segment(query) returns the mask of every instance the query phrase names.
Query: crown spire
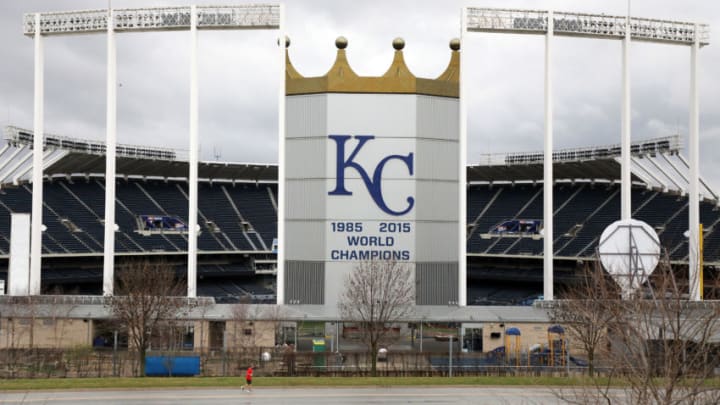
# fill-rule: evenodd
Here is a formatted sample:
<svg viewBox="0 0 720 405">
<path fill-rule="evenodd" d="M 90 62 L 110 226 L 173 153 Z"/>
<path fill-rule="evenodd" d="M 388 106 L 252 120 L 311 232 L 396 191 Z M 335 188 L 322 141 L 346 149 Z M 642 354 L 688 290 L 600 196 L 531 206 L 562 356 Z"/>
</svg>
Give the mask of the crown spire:
<svg viewBox="0 0 720 405">
<path fill-rule="evenodd" d="M 458 98 L 459 94 L 460 42 L 457 38 L 450 41 L 451 57 L 447 69 L 436 79 L 418 78 L 410 71 L 405 62 L 403 51 L 405 44 L 404 39 L 398 37 L 392 41 L 392 45 L 395 50 L 392 63 L 384 74 L 378 77 L 359 76 L 352 69 L 347 59 L 346 50 L 349 41 L 341 35 L 335 42 L 337 50 L 335 62 L 324 76 L 312 77 L 304 77 L 295 69 L 290 60 L 288 50 L 290 40 L 286 37 L 286 95 L 292 95 L 326 93 L 373 93 L 422 94 Z"/>
</svg>

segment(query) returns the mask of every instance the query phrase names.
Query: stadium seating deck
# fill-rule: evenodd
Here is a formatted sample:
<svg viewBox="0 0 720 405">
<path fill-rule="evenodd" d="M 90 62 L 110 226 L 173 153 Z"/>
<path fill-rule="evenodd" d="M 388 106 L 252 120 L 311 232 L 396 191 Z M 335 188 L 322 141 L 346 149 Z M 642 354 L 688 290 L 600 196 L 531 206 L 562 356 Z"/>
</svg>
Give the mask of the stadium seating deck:
<svg viewBox="0 0 720 405">
<path fill-rule="evenodd" d="M 201 227 L 198 243 L 199 250 L 211 252 L 242 251 L 269 251 L 276 234 L 277 214 L 270 195 L 276 192 L 276 187 L 262 184 L 226 185 L 205 183 L 200 187 L 199 204 L 199 223 Z M 95 254 L 103 252 L 104 185 L 101 180 L 72 179 L 57 179 L 46 183 L 44 189 L 44 212 L 43 223 L 48 227 L 43 236 L 43 251 L 50 254 L 56 253 Z M 183 252 L 187 250 L 187 236 L 181 232 L 163 232 L 143 234 L 138 230 L 138 219 L 140 215 L 163 215 L 176 216 L 187 224 L 187 186 L 184 182 L 130 179 L 117 181 L 116 220 L 119 229 L 116 235 L 116 252 Z M 3 188 L 0 194 L 0 254 L 9 254 L 10 212 L 29 212 L 31 205 L 31 187 L 26 184 L 16 188 Z M 234 203 L 243 217 L 238 216 L 233 209 Z"/>
<path fill-rule="evenodd" d="M 542 255 L 543 243 L 541 238 L 494 235 L 484 238 L 479 235 L 487 234 L 494 225 L 502 221 L 512 219 L 541 219 L 540 211 L 542 204 L 542 186 L 526 184 L 490 185 L 471 185 L 468 191 L 468 210 L 468 218 L 473 218 L 474 226 L 467 242 L 467 252 L 475 254 L 506 255 Z M 561 257 L 591 257 L 595 254 L 600 235 L 605 228 L 620 217 L 620 192 L 618 184 L 592 184 L 588 183 L 562 184 L 554 186 L 554 255 Z M 633 218 L 645 221 L 657 230 L 662 245 L 672 260 L 687 260 L 687 241 L 683 234 L 688 226 L 688 197 L 638 188 L 633 188 Z M 720 226 L 712 226 L 720 222 L 720 212 L 713 203 L 701 202 L 701 221 L 705 227 L 704 260 L 709 263 L 720 261 Z"/>
<path fill-rule="evenodd" d="M 200 253 L 235 253 L 268 254 L 277 233 L 277 188 L 276 184 L 201 182 L 199 189 L 199 205 L 198 222 L 201 228 L 198 243 Z M 544 240 L 538 235 L 511 236 L 489 232 L 499 222 L 510 220 L 542 220 L 542 184 L 473 184 L 468 187 L 468 253 L 478 256 L 499 257 L 542 257 Z M 79 257 L 103 254 L 104 181 L 95 178 L 74 177 L 54 179 L 45 183 L 43 254 L 73 254 Z M 183 181 L 130 179 L 117 179 L 116 222 L 118 226 L 115 248 L 119 255 L 152 252 L 181 253 L 187 250 L 187 236 L 182 232 L 141 232 L 139 217 L 143 215 L 163 215 L 174 216 L 187 223 L 187 183 Z M 618 184 L 577 182 L 573 184 L 560 182 L 554 187 L 554 250 L 557 257 L 581 259 L 594 256 L 601 231 L 620 216 L 620 189 Z M 645 221 L 657 230 L 662 245 L 672 260 L 688 260 L 688 244 L 683 234 L 687 228 L 688 196 L 635 187 L 632 196 L 633 217 Z M 249 297 L 256 302 L 270 301 L 275 292 L 265 287 L 272 283 L 259 283 L 254 266 L 246 263 L 210 264 L 200 262 L 198 292 L 202 295 L 211 295 L 226 303 Z M 9 255 L 10 217 L 11 212 L 30 212 L 32 187 L 25 185 L 0 188 L 0 256 Z M 521 288 L 489 283 L 483 287 L 469 284 L 468 302 L 478 304 L 520 304 L 532 301 L 540 292 L 536 287 Z M 43 285 L 62 285 L 75 279 L 77 291 L 98 292 L 102 276 L 101 268 L 43 271 Z M 705 227 L 704 258 L 709 264 L 720 262 L 720 212 L 713 203 L 701 202 L 701 220 Z"/>
</svg>

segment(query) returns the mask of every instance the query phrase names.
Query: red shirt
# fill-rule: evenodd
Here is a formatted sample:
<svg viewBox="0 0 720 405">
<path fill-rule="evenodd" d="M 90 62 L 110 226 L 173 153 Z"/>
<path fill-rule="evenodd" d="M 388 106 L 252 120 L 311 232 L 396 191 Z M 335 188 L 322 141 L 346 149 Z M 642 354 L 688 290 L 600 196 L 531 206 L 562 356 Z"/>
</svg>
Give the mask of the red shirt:
<svg viewBox="0 0 720 405">
<path fill-rule="evenodd" d="M 246 372 L 246 379 L 251 380 L 252 378 L 253 372 L 253 368 L 251 367 L 249 367 Z"/>
</svg>

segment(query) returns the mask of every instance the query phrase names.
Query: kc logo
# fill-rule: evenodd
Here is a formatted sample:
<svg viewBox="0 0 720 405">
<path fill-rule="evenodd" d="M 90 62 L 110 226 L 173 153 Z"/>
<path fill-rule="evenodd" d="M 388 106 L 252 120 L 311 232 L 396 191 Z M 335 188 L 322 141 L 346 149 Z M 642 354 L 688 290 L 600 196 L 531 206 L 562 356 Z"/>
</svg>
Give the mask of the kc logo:
<svg viewBox="0 0 720 405">
<path fill-rule="evenodd" d="M 385 165 L 392 160 L 398 160 L 405 163 L 411 176 L 413 175 L 413 162 L 414 156 L 412 152 L 405 156 L 399 155 L 389 155 L 385 157 L 378 163 L 373 172 L 371 179 L 364 167 L 354 161 L 359 152 L 367 142 L 376 138 L 370 135 L 358 135 L 353 137 L 349 135 L 329 135 L 328 137 L 336 143 L 337 150 L 336 157 L 336 185 L 335 189 L 329 192 L 328 195 L 352 195 L 352 192 L 345 189 L 345 169 L 350 168 L 355 169 L 361 177 L 373 200 L 380 209 L 384 212 L 391 215 L 398 216 L 404 215 L 411 211 L 414 206 L 414 197 L 408 196 L 406 200 L 408 204 L 404 210 L 396 211 L 387 206 L 382 191 L 382 178 Z M 345 146 L 347 141 L 352 138 L 356 139 L 358 143 L 346 159 Z"/>
</svg>

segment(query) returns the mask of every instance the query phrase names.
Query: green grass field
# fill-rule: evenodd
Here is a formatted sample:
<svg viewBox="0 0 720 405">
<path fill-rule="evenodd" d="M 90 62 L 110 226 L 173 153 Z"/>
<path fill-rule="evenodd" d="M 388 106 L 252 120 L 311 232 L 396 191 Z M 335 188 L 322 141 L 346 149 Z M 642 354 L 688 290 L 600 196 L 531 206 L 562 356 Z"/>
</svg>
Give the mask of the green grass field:
<svg viewBox="0 0 720 405">
<path fill-rule="evenodd" d="M 317 387 L 332 386 L 336 387 L 381 386 L 429 386 L 464 385 L 507 386 L 570 386 L 587 384 L 585 380 L 562 377 L 391 377 L 360 377 L 356 378 L 340 377 L 257 377 L 253 385 L 259 387 Z M 0 391 L 15 390 L 49 390 L 64 389 L 157 388 L 214 387 L 239 387 L 245 383 L 242 377 L 189 377 L 159 378 L 148 377 L 146 378 L 120 378 L 24 379 L 0 380 Z"/>
<path fill-rule="evenodd" d="M 316 387 L 407 386 L 466 386 L 470 385 L 489 386 L 579 386 L 594 385 L 590 380 L 582 378 L 548 377 L 483 376 L 483 377 L 371 377 L 260 377 L 254 380 L 253 385 L 257 387 Z M 238 388 L 245 383 L 242 377 L 147 377 L 145 378 L 88 378 L 16 379 L 0 380 L 0 391 L 18 390 L 23 391 L 33 390 L 88 389 L 114 389 L 171 388 L 210 388 L 214 387 L 227 388 Z M 720 379 L 707 381 L 708 385 L 720 387 Z M 620 380 L 612 385 L 623 386 Z"/>
</svg>

